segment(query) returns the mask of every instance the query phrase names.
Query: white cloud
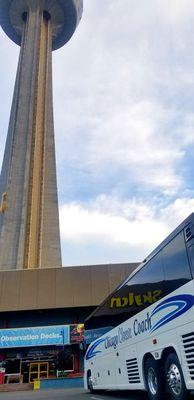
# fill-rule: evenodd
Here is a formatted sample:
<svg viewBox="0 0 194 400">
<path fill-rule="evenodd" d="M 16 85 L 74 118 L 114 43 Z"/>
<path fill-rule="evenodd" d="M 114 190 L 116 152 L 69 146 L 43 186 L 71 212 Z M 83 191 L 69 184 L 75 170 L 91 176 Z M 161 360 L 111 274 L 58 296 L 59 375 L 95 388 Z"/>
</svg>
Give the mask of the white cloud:
<svg viewBox="0 0 194 400">
<path fill-rule="evenodd" d="M 184 197 L 182 198 L 178 198 L 172 203 L 165 207 L 164 209 L 160 210 L 160 215 L 163 221 L 165 222 L 168 229 L 171 229 L 175 227 L 194 211 L 194 197 L 190 198 Z"/>
<path fill-rule="evenodd" d="M 132 199 L 124 203 L 116 198 L 110 198 L 102 196 L 94 202 L 87 205 L 76 203 L 65 204 L 61 207 L 60 211 L 61 233 L 62 241 L 68 240 L 77 245 L 77 248 L 81 250 L 82 246 L 88 249 L 89 254 L 91 250 L 91 243 L 96 242 L 96 246 L 103 242 L 108 243 L 108 247 L 117 247 L 117 261 L 122 260 L 122 247 L 128 248 L 128 252 L 134 255 L 136 253 L 135 260 L 139 261 L 151 251 L 185 218 L 194 211 L 194 199 L 188 198 L 177 199 L 172 203 L 167 206 L 159 209 L 157 204 L 146 204 L 141 200 Z M 110 260 L 110 253 L 106 262 L 114 262 L 114 258 Z M 97 254 L 94 260 L 98 260 Z M 102 254 L 98 255 L 101 259 Z M 104 249 L 104 258 L 106 253 Z M 113 249 L 113 257 L 115 257 Z M 67 254 L 64 254 L 65 259 Z"/>
<path fill-rule="evenodd" d="M 194 143 L 194 121 L 187 96 L 193 96 L 192 84 L 194 77 L 194 54 L 190 51 L 194 45 L 194 35 L 190 36 L 194 21 L 194 8 L 191 1 L 176 2 L 172 1 L 151 1 L 148 8 L 146 2 L 139 5 L 133 0 L 121 0 L 105 1 L 102 7 L 98 1 L 85 0 L 84 16 L 74 41 L 60 52 L 54 53 L 55 91 L 55 106 L 59 164 L 65 162 L 76 165 L 94 175 L 108 175 L 112 168 L 119 171 L 121 178 L 128 173 L 130 182 L 140 185 L 147 190 L 158 190 L 165 195 L 177 195 L 186 186 L 183 167 L 188 146 Z"/>
<path fill-rule="evenodd" d="M 146 232 L 150 231 L 155 232 L 155 236 L 154 240 L 159 241 L 165 230 L 160 221 L 156 221 L 150 218 L 144 219 L 140 222 L 139 220 L 130 221 L 121 216 L 115 216 L 110 214 L 97 211 L 90 211 L 81 207 L 81 206 L 74 204 L 69 205 L 64 205 L 61 209 L 60 215 L 61 225 L 61 230 L 62 238 L 73 238 L 79 241 L 84 241 L 84 235 L 86 239 L 93 235 L 97 236 L 106 237 L 113 242 L 117 242 L 128 243 L 130 246 L 139 244 L 140 245 L 153 245 L 153 237 L 149 237 Z"/>
</svg>

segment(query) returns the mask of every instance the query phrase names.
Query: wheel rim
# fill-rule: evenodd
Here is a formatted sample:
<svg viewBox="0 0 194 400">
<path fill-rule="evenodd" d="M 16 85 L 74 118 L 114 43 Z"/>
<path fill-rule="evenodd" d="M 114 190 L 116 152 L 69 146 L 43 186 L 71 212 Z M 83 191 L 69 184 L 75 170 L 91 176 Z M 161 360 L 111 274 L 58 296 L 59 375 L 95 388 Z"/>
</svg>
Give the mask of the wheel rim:
<svg viewBox="0 0 194 400">
<path fill-rule="evenodd" d="M 152 395 L 156 395 L 158 388 L 158 383 L 157 376 L 154 369 L 151 366 L 148 370 L 148 386 L 150 391 Z"/>
<path fill-rule="evenodd" d="M 173 363 L 169 367 L 167 375 L 167 380 L 168 384 L 172 391 L 175 395 L 180 395 L 182 388 L 182 381 L 180 371 L 177 365 Z"/>
</svg>

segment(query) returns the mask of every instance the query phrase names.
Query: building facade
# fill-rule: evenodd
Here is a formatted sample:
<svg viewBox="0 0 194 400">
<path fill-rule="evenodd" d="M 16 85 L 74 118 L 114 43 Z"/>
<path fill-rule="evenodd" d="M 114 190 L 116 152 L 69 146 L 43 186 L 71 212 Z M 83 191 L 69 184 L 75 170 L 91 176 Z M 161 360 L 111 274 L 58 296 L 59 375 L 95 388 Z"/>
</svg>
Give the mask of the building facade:
<svg viewBox="0 0 194 400">
<path fill-rule="evenodd" d="M 138 266 L 135 262 L 127 264 L 119 264 L 61 268 L 12 271 L 0 271 L 0 366 L 5 367 L 6 380 L 15 379 L 26 383 L 38 378 L 38 370 L 42 378 L 62 376 L 69 374 L 75 375 L 83 372 L 83 325 L 85 320 L 106 297 Z"/>
</svg>

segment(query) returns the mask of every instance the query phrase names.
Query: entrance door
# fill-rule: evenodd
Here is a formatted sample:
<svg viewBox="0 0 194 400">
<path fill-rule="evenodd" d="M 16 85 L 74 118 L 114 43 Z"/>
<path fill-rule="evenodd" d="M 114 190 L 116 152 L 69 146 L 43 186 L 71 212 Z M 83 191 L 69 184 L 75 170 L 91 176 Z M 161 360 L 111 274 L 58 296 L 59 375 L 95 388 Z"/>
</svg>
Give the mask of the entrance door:
<svg viewBox="0 0 194 400">
<path fill-rule="evenodd" d="M 33 380 L 38 380 L 48 378 L 49 372 L 49 363 L 47 362 L 39 362 L 35 363 L 30 363 L 29 376 L 29 382 L 32 383 L 35 381 Z"/>
</svg>

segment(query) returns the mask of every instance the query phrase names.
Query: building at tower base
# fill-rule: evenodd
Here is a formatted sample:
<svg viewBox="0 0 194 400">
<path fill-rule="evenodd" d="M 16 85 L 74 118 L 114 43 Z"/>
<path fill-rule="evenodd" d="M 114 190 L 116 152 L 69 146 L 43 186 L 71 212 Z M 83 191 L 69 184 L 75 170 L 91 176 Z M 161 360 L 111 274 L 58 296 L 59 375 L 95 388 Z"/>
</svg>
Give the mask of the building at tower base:
<svg viewBox="0 0 194 400">
<path fill-rule="evenodd" d="M 49 375 L 53 378 L 60 376 L 61 370 L 68 370 L 67 374 L 75 375 L 83 373 L 83 322 L 107 296 L 137 267 L 138 263 L 127 263 L 125 264 L 118 264 L 83 266 L 36 270 L 4 271 L 0 271 L 0 365 L 5 367 L 7 377 L 11 374 L 17 374 L 26 384 L 38 376 L 30 374 L 30 366 L 39 363 L 48 363 Z"/>
</svg>

